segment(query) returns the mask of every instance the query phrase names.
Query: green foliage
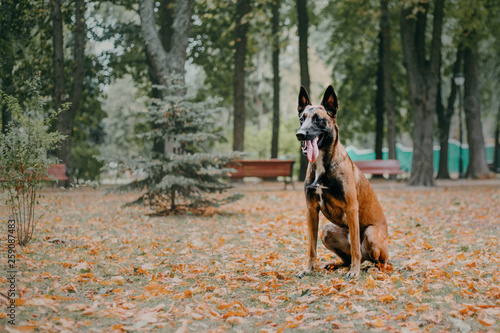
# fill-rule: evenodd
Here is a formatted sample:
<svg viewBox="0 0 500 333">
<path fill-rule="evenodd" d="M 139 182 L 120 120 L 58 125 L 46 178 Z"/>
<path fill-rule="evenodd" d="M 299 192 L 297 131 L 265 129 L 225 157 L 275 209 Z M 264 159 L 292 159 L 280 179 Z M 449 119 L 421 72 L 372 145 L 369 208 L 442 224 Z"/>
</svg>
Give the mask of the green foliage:
<svg viewBox="0 0 500 333">
<path fill-rule="evenodd" d="M 43 84 L 39 87 L 41 96 L 50 96 L 53 92 L 53 56 L 51 10 L 50 1 L 18 0 L 14 1 L 10 0 L 0 3 L 0 86 L 4 93 L 15 96 L 22 101 L 28 99 L 28 91 L 25 86 L 25 78 L 39 76 Z M 105 65 L 105 61 L 91 52 L 86 52 L 84 67 L 84 83 L 82 99 L 79 108 L 76 112 L 73 133 L 70 139 L 72 144 L 73 160 L 72 167 L 77 170 L 76 177 L 95 179 L 95 171 L 102 166 L 92 156 L 94 147 L 100 143 L 94 132 L 102 126 L 101 122 L 105 115 L 101 107 L 102 89 L 109 80 L 109 70 Z M 73 83 L 72 79 L 74 62 L 72 49 L 74 42 L 73 35 L 75 27 L 74 2 L 63 0 L 62 6 L 65 46 L 64 52 L 65 60 L 65 83 L 64 92 L 71 94 Z M 88 34 L 94 37 L 100 30 L 93 19 L 89 19 L 88 26 Z M 89 5 L 89 17 L 93 18 L 95 9 Z M 49 99 L 46 106 L 54 107 Z M 5 108 L 1 111 L 7 115 Z M 53 122 L 50 129 L 54 128 Z M 88 41 L 89 45 L 94 41 Z"/>
<path fill-rule="evenodd" d="M 370 1 L 350 1 L 330 2 L 323 11 L 325 19 L 317 28 L 325 35 L 331 35 L 329 43 L 320 44 L 320 54 L 324 54 L 327 62 L 333 66 L 334 70 L 332 74 L 335 89 L 340 101 L 340 110 L 338 116 L 339 125 L 344 143 L 351 140 L 364 142 L 367 133 L 374 132 L 376 111 L 375 104 L 377 68 L 379 56 L 378 51 L 379 41 L 378 37 L 380 20 L 380 1 L 376 0 Z M 389 3 L 389 9 L 391 16 L 391 76 L 398 131 L 408 130 L 408 126 L 397 111 L 408 106 L 406 101 L 407 97 L 405 72 L 402 63 L 402 55 L 400 43 L 399 22 L 399 7 L 394 3 Z"/>
<path fill-rule="evenodd" d="M 247 126 L 245 134 L 245 153 L 247 153 L 253 158 L 266 159 L 270 157 L 271 153 L 271 148 L 269 144 L 271 140 L 272 132 L 271 125 L 267 126 L 264 126 L 260 129 Z M 297 159 L 299 158 L 300 144 L 297 140 L 295 133 L 298 128 L 298 120 L 295 118 L 286 118 L 281 121 L 279 135 L 279 140 L 280 144 L 278 153 L 279 157 L 283 157 Z"/>
<path fill-rule="evenodd" d="M 233 58 L 234 50 L 236 1 L 211 1 L 195 1 L 193 5 L 193 20 L 190 31 L 190 35 L 193 41 L 188 51 L 193 60 L 193 63 L 202 67 L 207 75 L 205 82 L 207 89 L 201 89 L 199 93 L 202 97 L 211 96 L 222 96 L 224 105 L 231 105 L 233 101 L 233 89 L 234 63 Z M 254 56 L 270 47 L 271 21 L 270 1 L 264 0 L 253 0 L 251 12 L 243 19 L 249 22 L 249 29 L 247 35 L 247 46 L 246 69 L 247 73 L 255 72 Z M 249 79 L 247 85 L 252 85 Z M 249 92 L 252 97 L 252 88 Z"/>
<path fill-rule="evenodd" d="M 7 192 L 7 203 L 12 217 L 16 222 L 19 244 L 24 246 L 31 240 L 36 222 L 41 215 L 35 219 L 35 210 L 37 201 L 40 196 L 39 190 L 48 176 L 47 170 L 51 161 L 47 156 L 48 152 L 56 148 L 65 137 L 57 132 L 48 133 L 49 123 L 57 116 L 58 112 L 54 112 L 48 117 L 44 118 L 45 104 L 45 99 L 39 95 L 39 81 L 28 81 L 29 91 L 29 97 L 24 110 L 15 98 L 0 91 L 0 96 L 12 115 L 12 120 L 8 125 L 6 134 L 0 134 L 0 187 Z"/>
<path fill-rule="evenodd" d="M 168 140 L 169 151 L 165 153 L 153 153 L 138 157 L 119 159 L 119 167 L 121 171 L 142 172 L 145 176 L 141 179 L 120 187 L 120 191 L 133 189 L 146 190 L 135 203 L 145 203 L 160 212 L 175 212 L 183 209 L 202 210 L 209 206 L 216 206 L 239 198 L 239 195 L 224 197 L 209 194 L 221 193 L 231 187 L 227 180 L 230 170 L 225 166 L 229 161 L 240 156 L 239 152 L 209 152 L 214 142 L 223 140 L 222 129 L 217 127 L 217 116 L 222 109 L 217 106 L 218 100 L 210 99 L 200 102 L 192 101 L 185 97 L 186 86 L 178 80 L 172 80 L 168 87 L 158 86 L 164 97 L 160 100 L 154 100 L 143 118 L 138 119 L 141 123 L 158 125 L 154 130 L 145 126 L 141 126 L 145 131 L 137 135 L 141 138 L 150 141 L 160 138 Z M 110 158 L 106 162 L 116 161 L 116 159 Z"/>
</svg>

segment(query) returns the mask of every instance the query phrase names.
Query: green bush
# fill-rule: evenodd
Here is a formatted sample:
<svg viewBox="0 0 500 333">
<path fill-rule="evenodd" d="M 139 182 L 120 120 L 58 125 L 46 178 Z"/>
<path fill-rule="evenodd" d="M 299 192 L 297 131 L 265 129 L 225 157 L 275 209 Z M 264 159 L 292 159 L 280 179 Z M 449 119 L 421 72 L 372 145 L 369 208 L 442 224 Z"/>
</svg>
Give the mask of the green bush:
<svg viewBox="0 0 500 333">
<path fill-rule="evenodd" d="M 38 204 L 38 199 L 42 196 L 39 191 L 48 175 L 47 170 L 51 162 L 47 155 L 49 151 L 56 148 L 65 137 L 57 132 L 48 133 L 49 124 L 61 110 L 54 112 L 48 117 L 44 118 L 45 100 L 39 93 L 39 80 L 28 81 L 29 92 L 28 99 L 25 103 L 26 107 L 23 109 L 17 99 L 0 91 L 0 100 L 11 113 L 12 119 L 8 126 L 5 134 L 0 134 L 0 186 L 5 192 L 7 205 L 10 210 L 10 217 L 15 220 L 19 245 L 25 246 L 32 238 L 36 223 L 43 214 L 35 215 L 35 210 Z"/>
</svg>

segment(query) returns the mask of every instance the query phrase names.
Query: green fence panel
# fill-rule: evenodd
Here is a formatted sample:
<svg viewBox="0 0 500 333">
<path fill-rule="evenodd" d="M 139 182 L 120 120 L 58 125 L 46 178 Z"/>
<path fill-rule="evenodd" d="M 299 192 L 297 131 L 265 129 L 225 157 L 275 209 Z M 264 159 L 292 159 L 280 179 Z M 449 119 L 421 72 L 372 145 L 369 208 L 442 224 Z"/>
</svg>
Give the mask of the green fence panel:
<svg viewBox="0 0 500 333">
<path fill-rule="evenodd" d="M 469 161 L 469 152 L 468 145 L 464 144 L 462 147 L 462 151 L 460 153 L 460 145 L 458 141 L 454 140 L 449 140 L 448 145 L 448 169 L 450 173 L 458 173 L 460 154 L 462 154 L 464 173 L 467 169 Z M 399 144 L 396 144 L 396 155 L 401 165 L 401 169 L 406 172 L 411 172 L 413 149 Z M 346 149 L 350 157 L 354 161 L 371 160 L 375 160 L 375 153 L 373 149 L 358 149 L 352 146 L 348 146 Z M 486 158 L 489 164 L 493 162 L 494 154 L 494 145 L 490 144 L 485 144 Z M 433 154 L 434 159 L 433 163 L 434 171 L 437 173 L 439 166 L 439 161 L 440 147 L 435 145 Z M 382 155 L 383 159 L 388 159 L 388 149 L 384 147 Z"/>
</svg>

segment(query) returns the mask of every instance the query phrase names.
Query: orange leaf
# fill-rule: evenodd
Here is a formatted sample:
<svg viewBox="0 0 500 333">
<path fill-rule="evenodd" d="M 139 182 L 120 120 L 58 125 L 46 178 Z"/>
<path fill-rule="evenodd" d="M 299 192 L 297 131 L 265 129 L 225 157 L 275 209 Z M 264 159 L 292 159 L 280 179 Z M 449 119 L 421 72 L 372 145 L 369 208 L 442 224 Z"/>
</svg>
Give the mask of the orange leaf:
<svg viewBox="0 0 500 333">
<path fill-rule="evenodd" d="M 187 290 L 182 293 L 175 296 L 174 298 L 177 299 L 181 300 L 187 298 L 191 298 L 193 295 L 192 291 L 189 289 Z"/>
<path fill-rule="evenodd" d="M 232 303 L 224 304 L 220 304 L 218 307 L 219 310 L 224 310 L 234 306 L 237 305 L 239 306 L 246 311 L 245 307 L 243 306 L 241 302 L 237 301 L 233 301 Z"/>
<path fill-rule="evenodd" d="M 382 302 L 387 303 L 392 301 L 396 298 L 394 296 L 390 295 L 387 295 L 379 297 L 379 301 Z"/>
<path fill-rule="evenodd" d="M 259 301 L 261 301 L 261 302 L 266 304 L 270 306 L 274 306 L 274 304 L 271 300 L 269 295 L 262 295 L 258 297 Z"/>
<path fill-rule="evenodd" d="M 21 299 L 15 299 L 15 306 L 20 306 L 24 304 L 25 302 L 25 300 Z"/>
<path fill-rule="evenodd" d="M 67 297 L 56 295 L 44 295 L 44 298 L 55 300 L 63 300 L 61 301 L 70 300 L 77 300 L 77 298 L 73 297 Z"/>
<path fill-rule="evenodd" d="M 249 314 L 245 311 L 244 311 L 238 310 L 240 311 L 230 311 L 223 316 L 222 318 L 227 319 L 225 318 L 234 317 L 243 317 L 248 315 Z"/>
<path fill-rule="evenodd" d="M 384 327 L 384 322 L 380 319 L 376 318 L 378 319 L 376 319 L 367 323 L 370 324 L 368 325 L 379 328 Z"/>
<path fill-rule="evenodd" d="M 29 333 L 34 331 L 36 327 L 35 325 L 26 325 L 22 326 L 13 326 L 12 328 L 16 330 L 16 332 L 25 333 Z"/>
<path fill-rule="evenodd" d="M 480 323 L 484 326 L 488 327 L 493 325 L 495 322 L 495 320 L 490 319 L 486 317 L 482 317 L 484 318 L 478 318 L 479 323 Z"/>
</svg>

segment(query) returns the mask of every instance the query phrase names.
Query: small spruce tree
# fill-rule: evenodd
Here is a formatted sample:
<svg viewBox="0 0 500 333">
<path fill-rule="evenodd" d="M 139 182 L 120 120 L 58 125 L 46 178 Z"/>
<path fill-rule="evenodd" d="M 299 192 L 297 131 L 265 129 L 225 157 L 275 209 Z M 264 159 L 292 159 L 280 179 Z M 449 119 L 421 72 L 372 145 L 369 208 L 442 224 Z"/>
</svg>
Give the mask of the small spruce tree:
<svg viewBox="0 0 500 333">
<path fill-rule="evenodd" d="M 215 152 L 211 151 L 214 142 L 224 140 L 221 128 L 217 126 L 217 119 L 222 109 L 217 106 L 219 100 L 210 98 L 200 102 L 187 98 L 185 94 L 186 86 L 181 79 L 172 79 L 168 87 L 162 86 L 157 86 L 162 92 L 162 100 L 153 100 L 144 117 L 139 117 L 138 121 L 150 124 L 156 124 L 153 128 L 137 134 L 140 138 L 151 140 L 165 140 L 168 148 L 163 153 L 153 152 L 144 156 L 124 159 L 118 162 L 120 171 L 141 171 L 144 177 L 125 185 L 119 186 L 118 190 L 146 190 L 134 203 L 142 203 L 148 205 L 160 214 L 166 214 L 182 212 L 187 210 L 202 211 L 210 206 L 216 206 L 239 199 L 242 195 L 236 194 L 225 196 L 211 194 L 221 193 L 232 187 L 228 181 L 229 172 L 234 170 L 227 168 L 226 164 L 230 161 L 241 156 L 239 152 Z"/>
</svg>

